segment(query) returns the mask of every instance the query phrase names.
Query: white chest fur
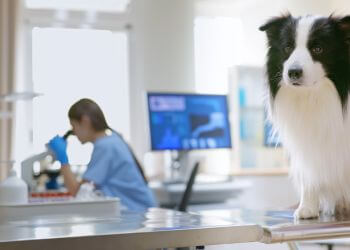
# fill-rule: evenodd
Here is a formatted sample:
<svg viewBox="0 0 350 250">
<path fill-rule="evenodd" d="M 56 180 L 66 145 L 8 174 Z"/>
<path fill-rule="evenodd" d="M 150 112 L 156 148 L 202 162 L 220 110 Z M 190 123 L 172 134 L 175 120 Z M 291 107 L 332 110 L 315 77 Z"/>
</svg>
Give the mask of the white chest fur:
<svg viewBox="0 0 350 250">
<path fill-rule="evenodd" d="M 325 79 L 325 81 L 317 87 L 296 87 L 283 85 L 278 92 L 272 105 L 272 119 L 282 139 L 284 145 L 290 154 L 292 166 L 292 174 L 297 182 L 299 187 L 315 190 L 322 200 L 332 200 L 345 199 L 350 201 L 350 158 L 350 130 L 348 115 L 350 108 L 344 114 L 338 94 L 331 80 Z"/>
</svg>

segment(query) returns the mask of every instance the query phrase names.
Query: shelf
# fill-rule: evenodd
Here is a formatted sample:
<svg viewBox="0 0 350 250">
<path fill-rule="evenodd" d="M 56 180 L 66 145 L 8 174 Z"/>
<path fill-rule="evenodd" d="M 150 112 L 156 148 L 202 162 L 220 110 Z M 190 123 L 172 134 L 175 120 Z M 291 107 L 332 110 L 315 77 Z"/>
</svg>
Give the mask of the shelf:
<svg viewBox="0 0 350 250">
<path fill-rule="evenodd" d="M 265 110 L 264 106 L 243 106 L 239 108 L 239 110 L 244 112 L 245 111 L 254 111 L 263 112 Z"/>
<path fill-rule="evenodd" d="M 232 172 L 232 175 L 237 176 L 284 176 L 289 174 L 289 168 L 287 167 L 281 167 L 279 168 L 248 168 L 246 169 L 242 168 L 238 169 L 234 169 Z"/>
<path fill-rule="evenodd" d="M 38 93 L 32 92 L 15 92 L 8 94 L 4 95 L 0 95 L 0 101 L 9 102 L 13 102 L 23 100 L 31 100 L 36 97 L 41 95 L 43 95 Z"/>
</svg>

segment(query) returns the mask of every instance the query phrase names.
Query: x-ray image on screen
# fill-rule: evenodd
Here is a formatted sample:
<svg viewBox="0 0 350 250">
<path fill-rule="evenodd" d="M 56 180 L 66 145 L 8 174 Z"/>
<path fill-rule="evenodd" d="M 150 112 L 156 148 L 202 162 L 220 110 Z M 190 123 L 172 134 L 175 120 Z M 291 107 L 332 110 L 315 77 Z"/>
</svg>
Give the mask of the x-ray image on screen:
<svg viewBox="0 0 350 250">
<path fill-rule="evenodd" d="M 206 95 L 184 94 L 156 93 L 148 93 L 148 99 L 149 117 L 151 137 L 152 150 L 186 150 L 197 149 L 220 148 L 230 148 L 231 144 L 230 127 L 228 117 L 227 99 L 225 95 Z"/>
</svg>

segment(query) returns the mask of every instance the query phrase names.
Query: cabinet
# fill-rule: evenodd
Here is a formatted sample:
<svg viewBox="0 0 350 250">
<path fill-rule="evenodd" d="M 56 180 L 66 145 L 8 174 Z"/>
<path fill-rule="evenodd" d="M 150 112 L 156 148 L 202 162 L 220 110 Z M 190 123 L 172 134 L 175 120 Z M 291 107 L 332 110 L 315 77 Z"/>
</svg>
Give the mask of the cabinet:
<svg viewBox="0 0 350 250">
<path fill-rule="evenodd" d="M 272 126 L 268 121 L 264 103 L 266 97 L 265 76 L 264 68 L 257 66 L 236 66 L 230 69 L 229 75 L 231 122 L 233 138 L 233 148 L 232 152 L 234 161 L 233 174 L 286 174 L 288 171 L 288 159 L 287 155 L 279 141 L 278 135 L 274 131 Z"/>
</svg>

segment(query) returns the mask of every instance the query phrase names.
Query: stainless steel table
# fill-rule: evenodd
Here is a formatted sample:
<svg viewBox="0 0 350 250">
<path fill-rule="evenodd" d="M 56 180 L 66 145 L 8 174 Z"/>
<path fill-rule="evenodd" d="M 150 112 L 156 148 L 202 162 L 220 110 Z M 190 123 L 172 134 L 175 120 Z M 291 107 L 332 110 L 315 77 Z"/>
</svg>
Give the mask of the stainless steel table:
<svg viewBox="0 0 350 250">
<path fill-rule="evenodd" d="M 313 240 L 320 240 L 340 238 L 346 238 L 350 237 L 350 217 L 321 216 L 321 218 L 309 220 L 295 220 L 293 216 L 294 211 L 292 210 L 261 211 L 255 210 L 245 210 L 237 209 L 229 210 L 226 209 L 222 210 L 213 210 L 201 211 L 197 213 L 205 217 L 214 217 L 239 224 L 247 224 L 252 223 L 260 226 L 263 230 L 263 236 L 258 242 L 270 244 L 271 243 L 278 243 Z"/>
<path fill-rule="evenodd" d="M 248 242 L 256 242 L 269 243 L 315 239 L 325 239 L 350 236 L 350 221 L 338 221 L 334 218 L 322 218 L 318 220 L 294 222 L 291 211 L 264 211 L 238 210 L 219 210 L 203 211 L 198 214 L 184 213 L 162 209 L 151 209 L 145 213 L 122 212 L 120 216 L 113 218 L 105 218 L 98 216 L 89 218 L 76 216 L 68 216 L 64 217 L 56 216 L 36 218 L 31 220 L 13 221 L 0 224 L 0 249 L 77 249 L 87 250 L 92 249 L 114 249 L 123 250 L 152 249 L 170 247 L 182 247 L 204 245 L 228 244 Z"/>
</svg>

